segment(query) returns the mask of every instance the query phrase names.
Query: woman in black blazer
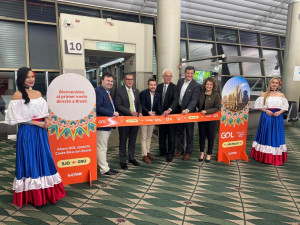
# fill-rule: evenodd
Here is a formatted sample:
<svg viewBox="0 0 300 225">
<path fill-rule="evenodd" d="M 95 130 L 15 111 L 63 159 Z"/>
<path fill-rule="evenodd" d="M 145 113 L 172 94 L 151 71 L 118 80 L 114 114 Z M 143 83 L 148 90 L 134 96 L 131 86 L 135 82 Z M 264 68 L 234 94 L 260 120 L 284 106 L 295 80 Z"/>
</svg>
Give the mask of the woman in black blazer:
<svg viewBox="0 0 300 225">
<path fill-rule="evenodd" d="M 212 77 L 209 77 L 204 80 L 203 84 L 203 88 L 204 92 L 201 92 L 199 101 L 198 106 L 198 110 L 203 114 L 211 114 L 220 111 L 221 105 L 221 99 L 219 94 L 216 90 L 217 88 L 217 84 L 216 79 Z M 200 122 L 198 123 L 199 133 L 200 155 L 199 160 L 201 163 L 204 159 L 204 150 L 205 140 L 207 136 L 208 142 L 208 148 L 205 160 L 205 162 L 209 163 L 211 159 L 211 156 L 214 142 L 215 134 L 215 129 L 217 121 L 208 121 L 206 122 Z"/>
</svg>

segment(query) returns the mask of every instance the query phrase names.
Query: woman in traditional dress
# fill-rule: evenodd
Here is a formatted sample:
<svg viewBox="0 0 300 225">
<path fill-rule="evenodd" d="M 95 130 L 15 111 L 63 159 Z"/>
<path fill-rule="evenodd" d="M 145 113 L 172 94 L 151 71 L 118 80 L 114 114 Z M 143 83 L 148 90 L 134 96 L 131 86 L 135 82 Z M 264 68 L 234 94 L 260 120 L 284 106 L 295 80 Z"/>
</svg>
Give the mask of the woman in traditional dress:
<svg viewBox="0 0 300 225">
<path fill-rule="evenodd" d="M 56 169 L 50 149 L 48 140 L 47 129 L 49 125 L 48 114 L 49 116 L 47 102 L 43 99 L 40 92 L 32 89 L 35 82 L 35 74 L 30 68 L 22 67 L 17 71 L 17 83 L 18 91 L 15 92 L 9 105 L 5 120 L 6 123 L 11 125 L 20 124 L 18 131 L 16 149 L 16 167 L 15 178 L 13 184 L 14 196 L 13 203 L 19 207 L 30 202 L 36 206 L 40 206 L 46 204 L 47 202 L 56 203 L 56 200 L 60 199 L 66 195 L 61 178 Z"/>
<path fill-rule="evenodd" d="M 215 90 L 217 90 L 217 82 L 214 77 L 209 77 L 204 80 L 203 85 L 204 92 L 200 93 L 200 96 L 198 106 L 198 111 L 202 114 L 210 114 L 215 113 L 221 109 L 221 99 L 219 93 Z M 205 122 L 198 122 L 199 133 L 199 137 L 200 153 L 199 162 L 202 162 L 203 160 L 207 163 L 209 163 L 211 159 L 211 155 L 212 153 L 215 136 L 217 121 L 207 121 Z M 204 151 L 205 141 L 206 137 L 208 140 L 208 148 L 206 156 L 205 160 L 204 158 Z"/>
<path fill-rule="evenodd" d="M 281 85 L 281 81 L 277 78 L 272 78 L 270 81 L 266 92 L 262 93 L 260 97 L 256 101 L 254 107 L 262 111 L 255 140 L 252 145 L 251 157 L 257 161 L 269 164 L 276 165 L 281 165 L 287 161 L 287 150 L 285 142 L 284 127 L 283 118 L 282 113 L 288 110 L 288 102 L 283 93 L 280 92 L 279 89 Z"/>
</svg>

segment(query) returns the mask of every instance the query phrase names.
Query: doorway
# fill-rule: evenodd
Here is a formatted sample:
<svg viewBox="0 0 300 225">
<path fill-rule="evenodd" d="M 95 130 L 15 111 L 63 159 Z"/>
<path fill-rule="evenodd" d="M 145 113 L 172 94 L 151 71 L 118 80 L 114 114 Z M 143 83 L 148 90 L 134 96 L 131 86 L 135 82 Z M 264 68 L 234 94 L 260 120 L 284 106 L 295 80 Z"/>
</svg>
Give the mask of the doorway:
<svg viewBox="0 0 300 225">
<path fill-rule="evenodd" d="M 86 78 L 90 81 L 94 88 L 97 88 L 100 84 L 101 78 L 103 74 L 107 72 L 113 75 L 114 79 L 114 85 L 111 91 L 114 92 L 114 90 L 123 84 L 123 80 L 125 72 L 131 70 L 126 70 L 125 66 L 132 64 L 130 61 L 135 57 L 135 54 L 129 53 L 118 52 L 114 52 L 95 50 L 85 50 L 85 62 Z"/>
</svg>

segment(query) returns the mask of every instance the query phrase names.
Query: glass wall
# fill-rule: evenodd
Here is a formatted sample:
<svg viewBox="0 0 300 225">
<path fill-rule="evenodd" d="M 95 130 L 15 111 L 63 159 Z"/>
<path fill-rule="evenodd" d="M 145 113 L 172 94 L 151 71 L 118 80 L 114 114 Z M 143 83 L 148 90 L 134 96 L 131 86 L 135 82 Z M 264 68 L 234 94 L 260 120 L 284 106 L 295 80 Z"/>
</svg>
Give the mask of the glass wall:
<svg viewBox="0 0 300 225">
<path fill-rule="evenodd" d="M 15 72 L 19 67 L 26 66 L 30 67 L 37 72 L 37 80 L 36 87 L 45 95 L 47 88 L 47 84 L 50 84 L 52 80 L 62 72 L 60 64 L 61 59 L 59 53 L 60 45 L 57 33 L 59 17 L 60 13 L 66 13 L 99 18 L 111 18 L 115 20 L 120 20 L 153 25 L 153 74 L 157 76 L 156 39 L 156 17 L 143 14 L 124 12 L 96 7 L 85 6 L 73 3 L 66 3 L 50 0 L 41 1 L 37 0 L 5 0 L 0 2 L 0 78 L 1 96 L 5 99 L 10 99 L 12 94 L 15 90 Z M 202 24 L 199 22 L 191 22 L 181 21 L 181 28 L 180 53 L 180 59 L 196 59 L 214 56 L 224 54 L 234 56 L 260 57 L 265 59 L 260 63 L 245 63 L 223 64 L 222 84 L 232 76 L 242 76 L 246 78 L 250 85 L 253 95 L 255 95 L 265 90 L 268 81 L 271 77 L 276 76 L 281 77 L 281 70 L 283 63 L 283 57 L 285 45 L 285 37 L 280 35 L 274 35 L 261 32 L 257 32 L 246 30 L 229 28 L 213 25 Z"/>
</svg>

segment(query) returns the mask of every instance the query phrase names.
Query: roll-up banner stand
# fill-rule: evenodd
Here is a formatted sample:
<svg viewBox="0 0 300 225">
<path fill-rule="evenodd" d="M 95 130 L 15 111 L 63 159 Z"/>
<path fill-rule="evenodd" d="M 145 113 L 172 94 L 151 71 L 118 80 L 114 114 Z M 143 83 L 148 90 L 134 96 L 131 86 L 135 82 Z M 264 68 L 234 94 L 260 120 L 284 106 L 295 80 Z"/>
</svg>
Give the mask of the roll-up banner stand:
<svg viewBox="0 0 300 225">
<path fill-rule="evenodd" d="M 250 99 L 250 88 L 248 82 L 244 78 L 240 77 L 233 77 L 226 82 L 223 88 L 222 93 L 222 97 L 221 116 L 220 120 L 219 141 L 219 148 L 217 156 L 218 162 L 222 161 L 230 165 L 230 160 L 235 160 L 240 159 L 244 160 L 248 162 L 248 157 L 246 153 L 247 129 L 248 125 L 248 121 L 249 107 L 248 103 Z"/>
<path fill-rule="evenodd" d="M 50 146 L 56 167 L 62 178 L 64 185 L 85 182 L 91 182 L 97 179 L 97 156 L 96 141 L 97 137 L 96 114 L 95 101 L 96 103 L 95 91 L 90 82 L 84 77 L 80 75 L 70 73 L 61 75 L 54 79 L 49 86 L 47 93 L 47 100 L 50 110 L 50 124 L 48 132 Z"/>
</svg>

